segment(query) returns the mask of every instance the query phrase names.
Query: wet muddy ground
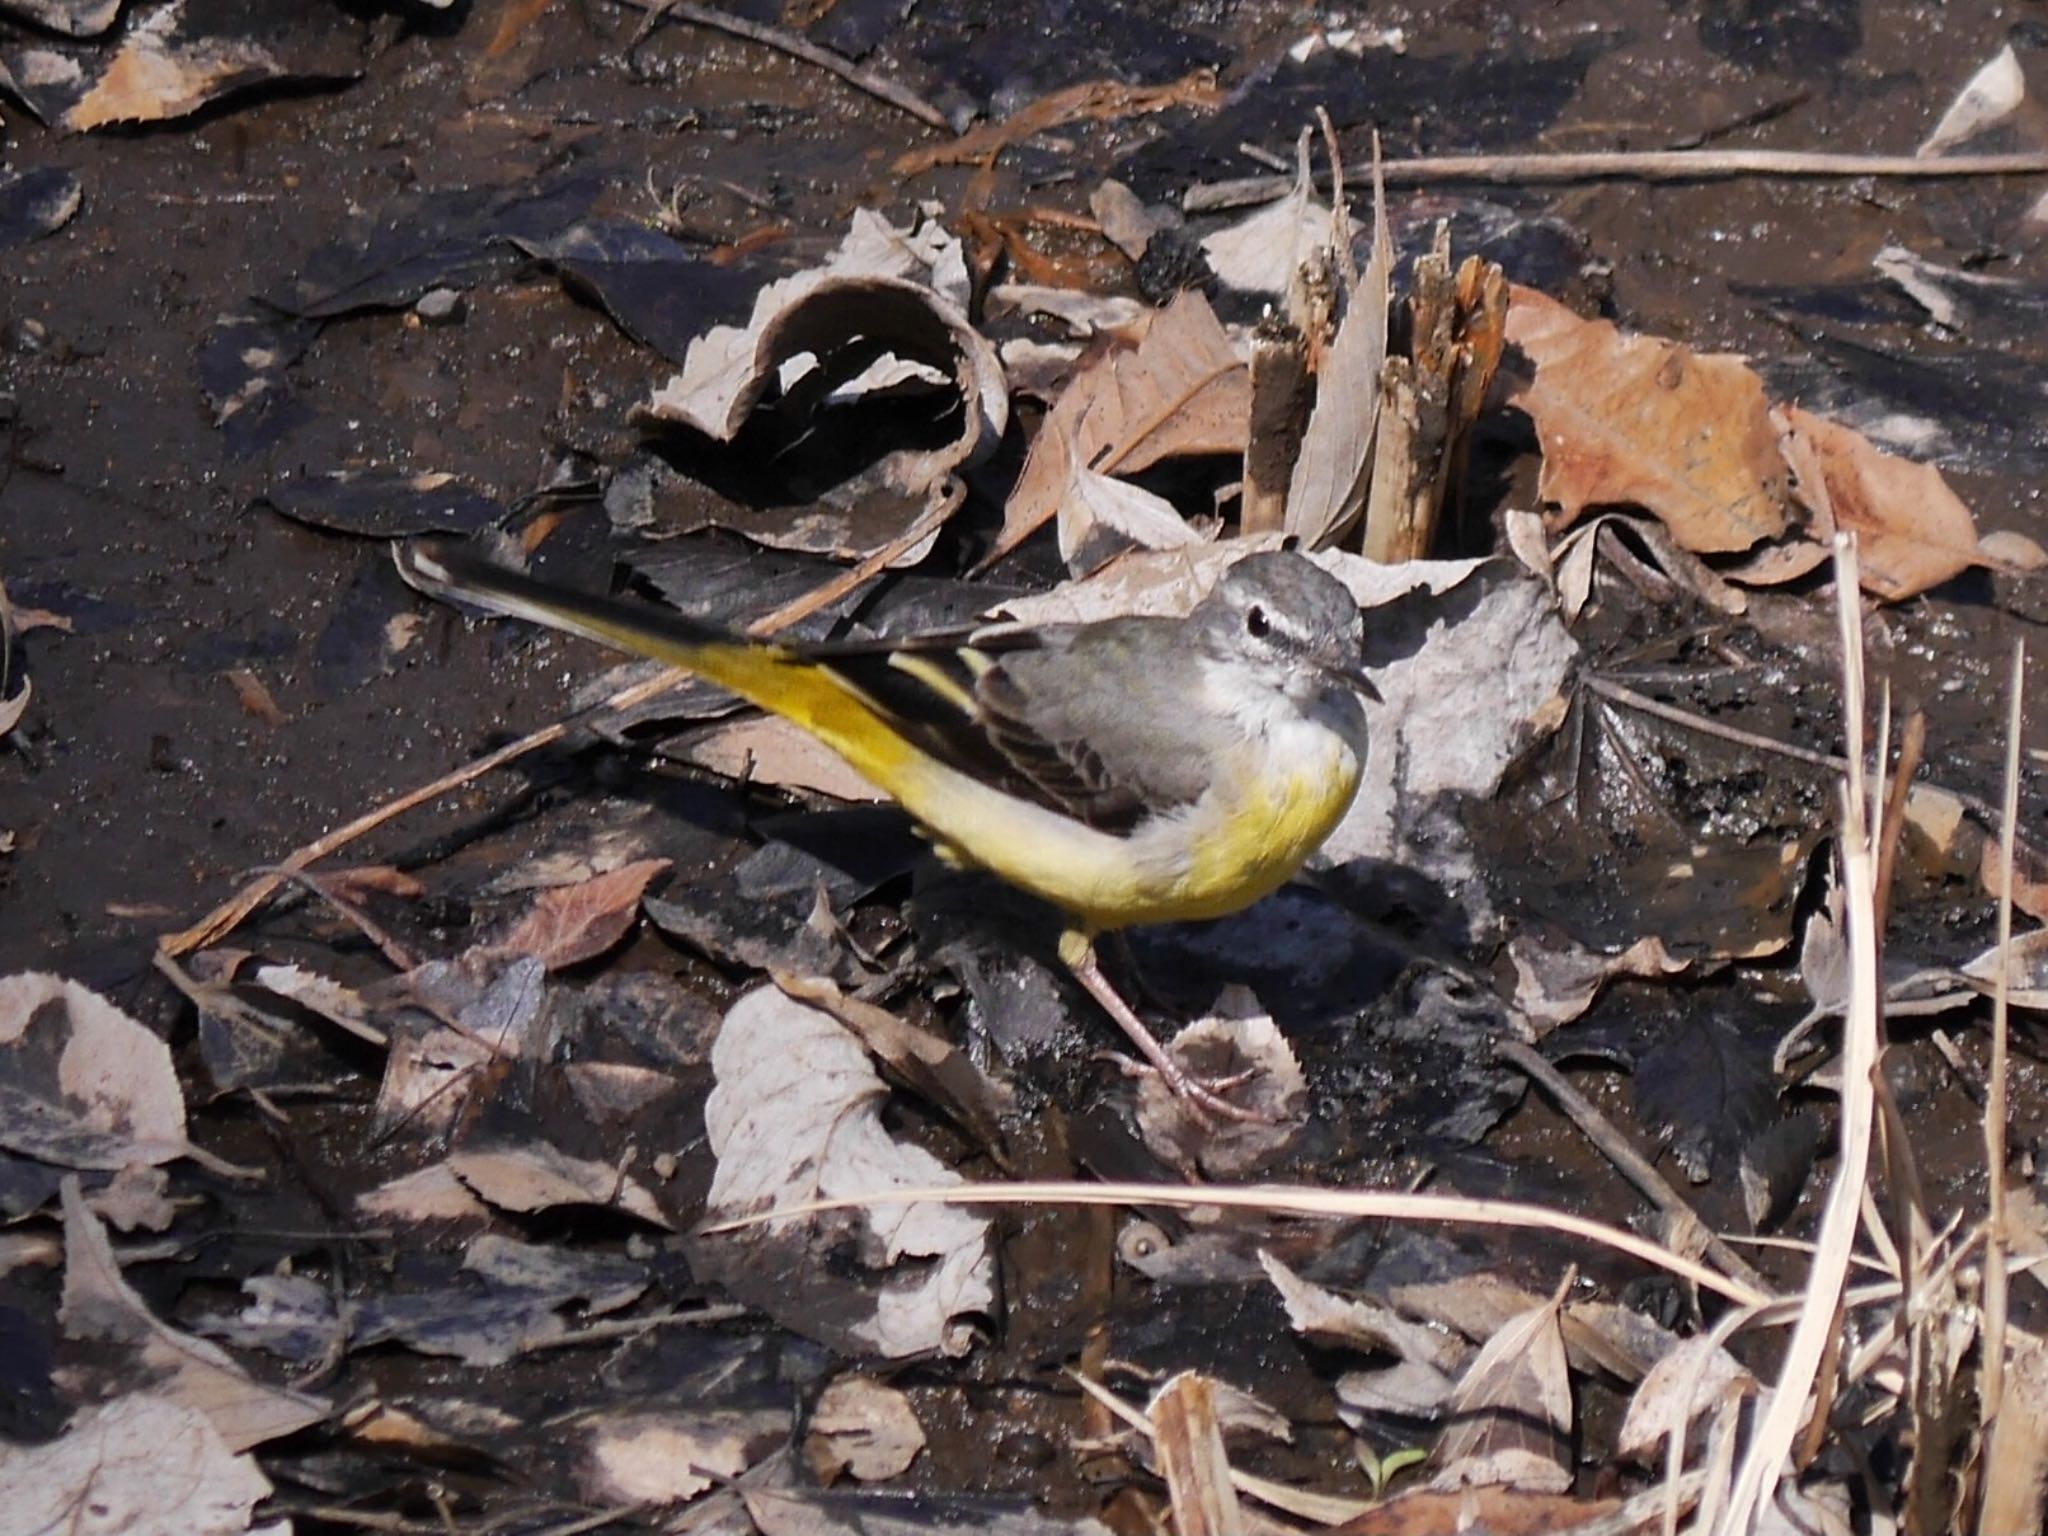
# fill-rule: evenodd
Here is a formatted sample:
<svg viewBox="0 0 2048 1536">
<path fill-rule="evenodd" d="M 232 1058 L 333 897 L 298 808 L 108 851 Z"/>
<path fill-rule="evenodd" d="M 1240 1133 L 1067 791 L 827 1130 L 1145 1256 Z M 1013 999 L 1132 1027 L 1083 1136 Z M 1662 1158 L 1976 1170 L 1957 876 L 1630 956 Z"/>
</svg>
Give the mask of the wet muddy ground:
<svg viewBox="0 0 2048 1536">
<path fill-rule="evenodd" d="M 155 943 L 318 834 L 572 708 L 579 686 L 611 662 L 591 645 L 463 621 L 402 587 L 372 520 L 321 495 L 332 470 L 449 474 L 492 503 L 560 518 L 542 558 L 554 576 L 601 585 L 615 548 L 600 490 L 641 451 L 629 410 L 674 370 L 660 343 L 742 313 L 759 283 L 820 258 L 857 208 L 1051 207 L 1080 215 L 1105 174 L 1160 202 L 1198 182 L 1257 173 L 1241 142 L 1284 156 L 1316 105 L 1327 105 L 1355 165 L 1376 125 L 1388 154 L 1713 145 L 1909 152 L 1971 72 L 2008 40 L 2029 65 L 2046 34 L 2031 9 L 1987 4 L 1444 4 L 1373 14 L 1406 48 L 1288 61 L 1303 15 L 1285 6 L 1015 8 L 837 6 L 813 32 L 950 110 L 1002 113 L 1084 78 L 1160 83 L 1213 66 L 1227 105 L 1069 127 L 1002 160 L 988 189 L 961 167 L 902 177 L 891 162 L 939 136 L 890 105 L 774 51 L 708 31 L 593 0 L 536 8 L 505 0 L 428 14 L 297 5 L 288 33 L 356 78 L 275 86 L 158 127 L 63 136 L 3 103 L 5 168 L 75 174 L 83 207 L 55 234 L 0 250 L 0 574 L 12 604 L 69 620 L 23 638 L 36 699 L 0 758 L 0 972 L 52 970 L 97 988 L 174 1043 L 202 1144 L 275 1176 L 254 1189 L 191 1171 L 172 1261 L 129 1273 L 164 1314 L 188 1319 L 230 1304 L 241 1279 L 288 1260 L 345 1296 L 447 1279 L 407 1239 L 363 1228 L 348 1202 L 405 1166 L 393 1142 L 366 1138 L 376 1065 L 267 1119 L 234 1094 L 208 1102 L 190 1006 L 152 971 Z M 1834 811 L 1833 782 L 1819 771 L 1585 702 L 1590 721 L 1555 738 L 1471 825 L 1484 878 L 1454 890 L 1379 869 L 1339 872 L 1323 897 L 1377 926 L 1325 996 L 1299 1000 L 1248 939 L 1242 965 L 1292 1033 L 1320 1109 L 1313 1134 L 1274 1175 L 1518 1196 L 1629 1224 L 1635 1196 L 1517 1076 L 1468 1071 L 1472 1041 L 1403 1035 L 1433 988 L 1508 982 L 1503 936 L 1528 930 L 1616 948 L 1648 934 L 1722 959 L 1675 984 L 1621 983 L 1551 1045 L 1584 1089 L 1677 1167 L 1710 1225 L 1744 1227 L 1734 1154 L 1772 1120 L 1807 1117 L 1824 1164 L 1825 1098 L 1779 1100 L 1756 1060 L 1806 1009 L 1791 936 L 1818 899 L 1808 864 Z M 1746 352 L 1781 393 L 1931 453 L 1984 526 L 2044 538 L 2043 250 L 2022 218 L 2039 181 L 1749 180 L 1395 191 L 1389 213 L 1414 250 L 1434 217 L 1554 219 L 1567 237 L 1501 249 L 1509 274 L 1700 349 Z M 1073 1449 L 1097 1425 L 1060 1368 L 1077 1359 L 1207 1369 L 1267 1396 L 1300 1433 L 1267 1474 L 1362 1493 L 1350 1442 L 1321 1388 L 1332 1362 L 1295 1341 L 1253 1277 L 1195 1256 L 1160 1280 L 1122 1264 L 1108 1215 L 1011 1218 L 1002 1324 L 966 1359 L 895 1366 L 932 1444 L 904 1485 L 939 1493 L 1028 1495 L 1063 1515 L 1102 1510 L 1127 1471 Z M 540 1427 L 618 1397 L 687 1396 L 734 1409 L 804 1399 L 835 1369 L 828 1349 L 752 1316 L 478 1370 L 388 1345 L 298 1375 L 338 1401 L 481 1403 L 458 1448 L 370 1454 L 335 1430 L 305 1430 L 263 1461 L 308 1529 L 320 1505 L 537 1529 L 604 1504 Z M 485 886 L 521 861 L 629 825 L 682 889 L 719 893 L 790 805 L 633 752 L 582 742 L 441 799 L 349 847 L 341 862 L 415 868 L 433 893 L 390 919 L 419 957 L 458 952 L 498 912 Z M 253 424 L 216 425 L 223 315 L 319 288 L 332 248 L 375 224 L 404 260 L 540 191 L 617 220 L 660 224 L 711 264 L 628 333 L 547 265 L 494 251 L 448 321 L 422 318 L 405 283 L 293 333 L 287 398 Z M 1831 613 L 1811 586 L 1768 598 L 1744 624 L 1617 580 L 1581 633 L 1590 671 L 1812 752 L 1842 750 Z M 1872 620 L 1873 665 L 1928 722 L 1930 778 L 1997 800 L 2007 657 L 2045 608 L 2028 579 L 1974 571 Z M 1108 1039 L 1072 995 L 1066 1028 L 1017 1064 L 1036 1123 L 1015 1135 L 1013 1172 L 1120 1177 L 1160 1172 L 1123 1124 L 1126 1084 L 1089 1056 Z M 680 1074 L 668 1215 L 696 1219 L 712 1162 L 700 1132 L 708 1032 L 752 975 L 643 927 L 581 981 L 657 972 Z M 1909 1026 L 1901 1078 L 1929 1184 L 1964 1204 L 1980 1178 L 1978 1015 L 1948 1015 L 1953 1064 Z M 1907 858 L 1893 899 L 1892 956 L 1957 965 L 1994 936 L 1972 852 Z M 1540 1240 L 1369 1232 L 1337 1256 L 1289 1238 L 1334 1281 L 1439 1274 L 1480 1258 L 1547 1292 L 1563 1264 Z M 769 465 L 667 479 L 658 510 L 665 528 L 787 528 L 827 472 L 787 452 Z M 871 947 L 910 931 L 940 949 L 952 894 L 905 876 L 918 848 L 898 824 L 851 834 L 877 868 L 848 924 Z M 235 942 L 367 985 L 389 969 L 346 924 L 303 904 L 263 916 Z M 543 1215 L 521 1233 L 645 1259 L 660 1305 L 718 1302 L 678 1240 Z M 1459 553 L 1496 548 L 1501 511 L 1533 504 L 1531 443 L 1507 420 L 1482 441 Z M 1887 245 L 2014 286 L 1945 329 L 1872 275 Z M 979 475 L 926 569 L 958 575 L 985 549 L 1019 456 L 1015 441 Z M 26 1268 L 0 1280 L 11 1324 L 54 1343 L 55 1270 Z M 964 1030 L 962 982 L 934 963 L 890 1002 L 943 1030 Z M 2017 1149 L 2048 1133 L 2048 1099 L 2023 1036 L 2012 1105 Z M 945 1160 L 996 1171 L 946 1118 L 911 1104 L 896 1113 Z M 0 1432 L 48 1433 L 63 1416 L 54 1388 L 20 1380 Z M 1686 1307 L 1619 1261 L 1581 1256 L 1589 1279 L 1678 1317 Z M 1171 934 L 1137 945 L 1170 1000 L 1181 973 Z M 1030 547 L 993 577 L 1043 586 L 1056 562 Z M 2022 780 L 2022 834 L 2048 846 L 2033 762 Z M 213 7 L 221 31 L 279 25 L 255 3 Z M 0 20 L 0 52 L 48 37 Z"/>
</svg>

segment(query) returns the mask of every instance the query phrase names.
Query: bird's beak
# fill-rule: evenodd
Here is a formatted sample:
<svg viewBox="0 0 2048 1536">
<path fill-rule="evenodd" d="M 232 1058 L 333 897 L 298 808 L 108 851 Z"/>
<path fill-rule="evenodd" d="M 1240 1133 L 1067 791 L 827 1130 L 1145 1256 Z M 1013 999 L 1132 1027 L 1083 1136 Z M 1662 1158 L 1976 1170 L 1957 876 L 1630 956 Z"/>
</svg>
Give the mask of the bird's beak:
<svg viewBox="0 0 2048 1536">
<path fill-rule="evenodd" d="M 1328 663 L 1319 663 L 1320 670 L 1332 679 L 1341 683 L 1366 699 L 1375 703 L 1383 702 L 1382 695 L 1372 680 L 1361 667 L 1354 665 L 1350 666 Z"/>
</svg>

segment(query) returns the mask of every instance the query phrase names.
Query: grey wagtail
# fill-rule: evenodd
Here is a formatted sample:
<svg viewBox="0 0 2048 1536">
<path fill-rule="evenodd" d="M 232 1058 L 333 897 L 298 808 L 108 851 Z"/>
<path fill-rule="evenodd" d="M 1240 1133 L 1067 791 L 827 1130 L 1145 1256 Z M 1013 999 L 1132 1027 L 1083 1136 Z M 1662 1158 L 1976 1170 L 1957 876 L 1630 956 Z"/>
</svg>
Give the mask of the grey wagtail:
<svg viewBox="0 0 2048 1536">
<path fill-rule="evenodd" d="M 415 541 L 396 550 L 401 575 L 419 590 L 534 621 L 689 670 L 808 730 L 923 824 L 947 858 L 992 872 L 1063 910 L 1072 922 L 1058 945 L 1062 961 L 1174 1090 L 1196 1105 L 1236 1119 L 1258 1118 L 1190 1075 L 1159 1043 L 1100 971 L 1093 943 L 1099 934 L 1137 924 L 1218 918 L 1244 908 L 1292 878 L 1351 806 L 1368 748 L 1361 696 L 1380 697 L 1360 666 L 1364 622 L 1344 585 L 1298 553 L 1255 553 L 1236 562 L 1187 618 L 1121 617 L 1087 624 L 986 630 L 877 641 L 795 645 L 740 637 L 666 609 L 560 588 L 498 566 L 470 547 Z"/>
</svg>

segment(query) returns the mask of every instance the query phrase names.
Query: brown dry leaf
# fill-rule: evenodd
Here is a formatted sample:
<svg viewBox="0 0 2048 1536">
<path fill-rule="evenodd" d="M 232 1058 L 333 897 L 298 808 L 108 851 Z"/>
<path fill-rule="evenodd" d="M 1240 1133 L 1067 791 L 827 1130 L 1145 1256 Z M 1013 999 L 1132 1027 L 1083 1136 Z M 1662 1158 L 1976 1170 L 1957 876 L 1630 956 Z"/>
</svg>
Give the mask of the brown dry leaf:
<svg viewBox="0 0 2048 1536">
<path fill-rule="evenodd" d="M 445 1161 L 392 1179 L 384 1184 L 355 1198 L 356 1213 L 368 1219 L 418 1222 L 439 1221 L 483 1222 L 489 1218 L 489 1210 L 463 1183 Z"/>
<path fill-rule="evenodd" d="M 1947 580 L 1980 561 L 1979 542 L 1973 517 L 1936 468 L 1884 452 L 1859 433 L 1790 405 L 1772 413 L 1782 435 L 1783 458 L 1795 477 L 1794 495 L 1814 516 L 1816 538 L 1826 544 L 1837 529 L 1857 533 L 1862 587 L 1873 595 L 1888 601 L 1903 600 Z"/>
<path fill-rule="evenodd" d="M 66 1175 L 61 1192 L 65 1228 L 66 1270 L 59 1316 L 67 1338 L 105 1342 L 127 1347 L 132 1363 L 149 1379 L 151 1390 L 204 1414 L 229 1449 L 237 1451 L 293 1433 L 324 1418 L 330 1406 L 321 1399 L 255 1382 L 217 1345 L 174 1329 L 157 1319 L 121 1274 L 105 1230 L 83 1200 L 76 1175 Z"/>
<path fill-rule="evenodd" d="M 1679 343 L 1623 333 L 1610 322 L 1587 320 L 1537 290 L 1512 285 L 1506 337 L 1536 369 L 1509 397 L 1533 419 L 1543 447 L 1539 495 L 1557 506 L 1552 529 L 1567 526 L 1592 506 L 1636 505 L 1656 514 L 1683 547 L 1698 553 L 1736 553 L 1782 533 L 1787 525 L 1785 471 L 1760 378 L 1732 354 L 1697 354 Z"/>
<path fill-rule="evenodd" d="M 274 727 L 285 724 L 287 718 L 268 687 L 253 670 L 246 668 L 233 668 L 225 674 L 244 713 Z"/>
<path fill-rule="evenodd" d="M 1337 1530 L 1334 1536 L 1440 1536 L 1449 1532 L 1485 1532 L 1487 1536 L 1563 1536 L 1583 1526 L 1599 1525 L 1604 1532 L 1614 1530 L 1610 1520 L 1622 1506 L 1617 1499 L 1586 1499 L 1489 1485 L 1447 1492 L 1426 1488 L 1414 1489 L 1395 1496 Z"/>
<path fill-rule="evenodd" d="M 257 84 L 291 76 L 294 70 L 265 48 L 249 41 L 217 37 L 179 37 L 184 6 L 171 4 L 135 17 L 95 82 L 59 116 L 58 125 L 68 132 L 81 132 L 122 123 L 161 121 L 185 116 L 214 100 Z"/>
<path fill-rule="evenodd" d="M 251 1529 L 254 1506 L 274 1491 L 251 1457 L 230 1449 L 204 1415 L 158 1394 L 136 1393 L 82 1410 L 59 1438 L 43 1445 L 21 1446 L 0 1442 L 0 1487 L 10 1490 L 3 1519 L 9 1532 L 64 1532 L 79 1536 L 118 1532 L 125 1536 L 236 1536 Z"/>
<path fill-rule="evenodd" d="M 1243 454 L 1248 432 L 1251 390 L 1249 372 L 1205 298 L 1191 289 L 1149 316 L 1141 334 L 1105 340 L 1051 408 L 1005 509 L 1003 528 L 985 566 L 1007 553 L 1063 509 L 1082 470 L 1105 476 L 1135 474 L 1167 458 L 1211 454 Z"/>
<path fill-rule="evenodd" d="M 2037 920 L 2048 921 L 2048 870 L 2016 845 L 2014 859 L 2012 901 L 2016 909 Z M 1985 891 L 1994 901 L 2001 897 L 2005 882 L 2003 860 L 1998 840 L 1987 836 L 1983 839 L 1979 868 L 1979 879 Z"/>
<path fill-rule="evenodd" d="M 188 1154 L 184 1103 L 168 1047 L 148 1029 L 81 984 L 43 973 L 23 973 L 0 979 L 0 1146 L 60 1167 L 114 1171 L 131 1164 L 158 1164 Z"/>
<path fill-rule="evenodd" d="M 1516 1316 L 1489 1338 L 1467 1369 L 1446 1410 L 1452 1421 L 1433 1452 L 1443 1469 L 1431 1485 L 1441 1489 L 1501 1483 L 1552 1493 L 1568 1491 L 1572 1482 L 1568 1453 L 1572 1414 L 1567 1358 L 1559 1316 L 1558 1297 Z"/>
<path fill-rule="evenodd" d="M 820 1396 L 809 1419 L 803 1449 L 805 1463 L 820 1485 L 829 1485 L 844 1473 L 862 1482 L 888 1479 L 907 1470 L 927 1442 L 909 1398 L 901 1391 L 860 1373 L 837 1377 Z"/>
<path fill-rule="evenodd" d="M 507 935 L 479 951 L 486 956 L 533 956 L 550 972 L 597 957 L 619 943 L 637 919 L 641 897 L 652 880 L 672 865 L 668 859 L 640 860 L 573 885 L 543 891 L 531 909 Z"/>
<path fill-rule="evenodd" d="M 822 793 L 847 802 L 876 802 L 887 798 L 838 754 L 810 732 L 779 716 L 745 715 L 693 736 L 676 751 L 686 761 L 737 781 Z"/>
</svg>

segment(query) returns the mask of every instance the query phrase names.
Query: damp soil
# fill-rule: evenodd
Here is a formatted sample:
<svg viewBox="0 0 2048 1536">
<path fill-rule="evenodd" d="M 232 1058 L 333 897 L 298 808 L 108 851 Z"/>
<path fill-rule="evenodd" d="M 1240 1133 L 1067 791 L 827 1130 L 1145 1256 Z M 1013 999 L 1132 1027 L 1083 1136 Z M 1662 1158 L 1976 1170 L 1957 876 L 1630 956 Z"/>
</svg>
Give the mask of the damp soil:
<svg viewBox="0 0 2048 1536">
<path fill-rule="evenodd" d="M 503 741 L 562 717 L 606 659 L 592 646 L 430 612 L 395 580 L 384 543 L 280 515 L 295 486 L 340 467 L 450 473 L 504 509 L 560 489 L 556 574 L 601 580 L 610 555 L 597 498 L 573 489 L 637 450 L 629 413 L 674 367 L 546 269 L 510 264 L 469 288 L 452 323 L 430 323 L 402 301 L 328 319 L 291 372 L 289 415 L 243 441 L 216 423 L 201 374 L 221 317 L 295 284 L 372 209 L 430 220 L 447 188 L 518 194 L 580 178 L 609 217 L 666 224 L 712 263 L 691 315 L 721 319 L 762 280 L 828 251 L 857 207 L 961 206 L 970 171 L 899 180 L 890 161 L 936 136 L 901 112 L 778 52 L 672 24 L 625 52 L 641 13 L 592 3 L 464 7 L 419 23 L 350 13 L 362 74 L 346 84 L 268 89 L 159 128 L 62 137 L 3 107 L 9 168 L 61 167 L 82 183 L 83 211 L 54 235 L 0 252 L 0 571 L 13 604 L 68 618 L 23 640 L 36 701 L 0 752 L 0 972 L 53 970 L 95 986 L 172 1040 L 191 1076 L 198 1140 L 274 1175 L 257 1193 L 194 1173 L 178 1187 L 203 1198 L 151 1294 L 175 1317 L 288 1259 L 369 1290 L 408 1266 L 402 1240 L 342 1236 L 349 1200 L 394 1170 L 361 1136 L 366 1096 L 292 1104 L 283 1126 L 198 1086 L 190 1009 L 152 971 L 154 944 L 300 845 Z M 1319 101 L 1351 138 L 1377 123 L 1389 154 L 1686 145 L 1904 150 L 1997 46 L 2044 41 L 2010 6 L 1817 0 L 1786 7 L 1638 0 L 1396 7 L 1407 52 L 1285 68 L 1300 14 L 1289 6 L 1067 7 L 1057 24 L 964 0 L 892 28 L 848 3 L 840 47 L 868 26 L 891 36 L 874 67 L 901 70 L 942 105 L 1005 109 L 1094 75 L 1155 82 L 1214 65 L 1234 105 L 1070 128 L 1001 162 L 990 202 L 1078 211 L 1108 173 L 1161 200 L 1200 180 L 1252 172 L 1240 142 L 1283 153 Z M 1979 523 L 2048 538 L 2034 469 L 2048 447 L 2048 402 L 1970 384 L 2039 366 L 2042 339 L 2017 309 L 1947 332 L 1871 290 L 1871 258 L 1885 246 L 2043 289 L 2048 269 L 2018 220 L 2032 185 L 1736 180 L 1395 193 L 1397 229 L 1487 204 L 1575 231 L 1566 265 L 1534 273 L 1636 328 L 1750 356 L 1789 392 L 1922 416 Z M 1736 1067 L 1805 1011 L 1785 944 L 1817 898 L 1806 864 L 1834 810 L 1825 774 L 1672 727 L 1596 714 L 1471 819 L 1497 916 L 1598 945 L 1753 930 L 1779 946 L 1672 985 L 1619 984 L 1569 1036 L 1573 1075 L 1669 1166 L 1684 1126 L 1734 1109 Z M 1061 1370 L 1077 1359 L 1208 1370 L 1260 1392 L 1304 1429 L 1268 1474 L 1363 1488 L 1321 1388 L 1330 1361 L 1292 1339 L 1272 1294 L 1242 1278 L 1151 1282 L 1119 1263 L 1108 1217 L 1024 1214 L 1007 1226 L 1007 1314 L 970 1358 L 899 1370 L 933 1442 L 909 1481 L 927 1492 L 1027 1495 L 1062 1513 L 1099 1509 L 1125 1468 L 1071 1450 L 1099 1425 Z M 1397 938 L 1351 1015 L 1296 1041 L 1332 1111 L 1294 1175 L 1543 1199 L 1625 1226 L 1640 1215 L 1633 1192 L 1533 1096 L 1478 1142 L 1458 1143 L 1450 1067 L 1398 1029 L 1458 904 L 1452 892 L 1409 893 L 1393 871 L 1366 904 Z M 349 845 L 342 862 L 409 866 L 448 893 L 654 805 L 678 883 L 709 889 L 750 854 L 780 800 L 587 742 L 447 796 Z M 1841 749 L 1829 610 L 1808 591 L 1772 599 L 1772 625 L 1735 627 L 1669 593 L 1615 584 L 1586 635 L 1589 667 L 1728 724 L 1825 753 Z M 324 1385 L 337 1398 L 457 1395 L 539 1419 L 610 1386 L 803 1395 L 833 1368 L 822 1349 L 753 1317 L 616 1351 L 540 1353 L 488 1374 L 389 1348 L 349 1357 Z M 2041 599 L 2019 581 L 1974 574 L 1871 620 L 1895 712 L 1927 711 L 1930 777 L 1995 801 L 2010 647 L 2037 636 Z M 570 1506 L 575 1473 L 562 1463 L 353 1462 L 312 1431 L 266 1465 L 305 1510 L 324 1496 L 419 1512 L 436 1490 L 466 1512 Z M 1019 1172 L 1152 1172 L 1118 1125 L 1123 1083 L 1088 1059 L 1107 1033 L 1083 1022 L 1053 1038 Z M 1927 1182 L 1966 1204 L 1980 1177 L 1981 1032 L 1964 1017 L 1951 1065 L 1907 1027 L 1902 1072 Z M 1974 872 L 1930 855 L 1903 866 L 1889 945 L 1919 962 L 1955 964 L 1985 947 L 1992 915 Z M 384 968 L 347 928 L 305 905 L 266 913 L 240 941 L 368 982 Z M 1510 426 L 1480 452 L 1464 541 L 1487 544 L 1503 507 L 1529 504 L 1533 461 Z M 649 933 L 603 964 L 676 976 L 714 1014 L 747 979 Z M 794 521 L 792 493 L 735 496 L 682 476 L 669 515 Z M 1729 1137 L 1693 1146 L 1700 1211 L 1716 1227 L 1744 1226 Z M 932 562 L 949 575 L 970 565 L 1015 455 L 999 458 Z M 1522 1238 L 1445 1241 L 1549 1290 L 1562 1261 Z M 2016 1147 L 2048 1132 L 2048 1085 L 2023 1038 L 2013 1097 Z M 0 1281 L 0 1299 L 33 1327 L 52 1327 L 55 1277 L 27 1271 Z M 410 918 L 416 946 L 467 942 L 469 911 L 454 894 Z M 883 880 L 860 931 L 887 943 L 910 882 Z M 14 1432 L 48 1431 L 53 1408 L 32 1382 L 16 1399 Z M 710 1155 L 684 1132 L 677 1188 L 702 1192 Z M 660 1267 L 665 1302 L 706 1299 L 678 1257 Z M 1387 1232 L 1358 1243 L 1354 1276 L 1410 1241 Z M 905 1005 L 948 1027 L 958 999 L 944 987 Z M 1028 585 L 1052 566 L 1031 550 L 998 575 Z M 1591 1278 L 1625 1294 L 1641 1275 L 1593 1260 Z M 1504 957 L 1461 950 L 1459 964 L 1505 978 Z M 236 678 L 260 680 L 277 714 L 249 706 Z M 906 1110 L 913 1132 L 946 1146 L 947 1128 Z M 2039 765 L 2028 764 L 2021 804 L 2041 806 Z M 1660 1103 L 1673 1079 L 1715 1090 Z"/>
</svg>

